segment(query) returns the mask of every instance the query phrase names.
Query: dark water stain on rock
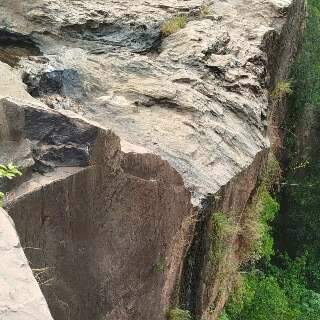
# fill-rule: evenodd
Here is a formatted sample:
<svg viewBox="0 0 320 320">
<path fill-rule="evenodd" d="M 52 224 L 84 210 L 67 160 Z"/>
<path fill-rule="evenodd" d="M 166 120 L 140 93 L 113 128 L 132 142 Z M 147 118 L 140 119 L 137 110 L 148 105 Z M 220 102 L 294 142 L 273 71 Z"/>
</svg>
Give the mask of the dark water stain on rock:
<svg viewBox="0 0 320 320">
<path fill-rule="evenodd" d="M 70 37 L 84 40 L 94 42 L 98 45 L 99 52 L 104 51 L 102 47 L 106 47 L 109 52 L 111 47 L 112 49 L 120 48 L 126 48 L 133 52 L 139 53 L 143 53 L 154 50 L 161 42 L 161 36 L 159 27 L 153 26 L 126 24 L 122 25 L 114 24 L 101 24 L 97 26 L 93 26 L 88 23 L 81 25 L 77 25 L 67 26 L 63 28 L 64 33 L 69 35 Z"/>
<path fill-rule="evenodd" d="M 30 36 L 20 34 L 15 32 L 11 32 L 5 29 L 0 29 L 0 61 L 4 62 L 13 67 L 17 65 L 22 57 L 35 56 L 42 55 L 41 51 L 38 46 L 34 40 L 32 40 Z"/>
<path fill-rule="evenodd" d="M 201 275 L 204 265 L 204 258 L 207 250 L 206 245 L 206 240 L 208 237 L 208 230 L 207 226 L 211 217 L 214 205 L 212 197 L 203 200 L 201 209 L 198 212 L 198 214 L 194 237 L 185 259 L 182 274 L 182 278 L 179 295 L 179 304 L 185 309 L 189 311 L 194 315 L 198 313 L 198 293 L 200 289 L 201 279 Z"/>
<path fill-rule="evenodd" d="M 49 72 L 42 73 L 41 75 L 33 76 L 27 74 L 23 77 L 23 81 L 27 84 L 29 93 L 35 97 L 40 97 L 56 95 L 60 95 L 66 97 L 70 97 L 77 100 L 81 100 L 85 95 L 79 73 L 73 69 L 66 69 L 62 70 L 56 70 Z"/>
<path fill-rule="evenodd" d="M 81 99 L 84 93 L 79 74 L 76 70 L 70 69 L 66 69 L 64 70 L 56 70 L 51 72 L 47 72 L 42 75 L 39 82 L 39 95 L 61 94 L 60 95 L 72 97 L 77 99 Z"/>
</svg>

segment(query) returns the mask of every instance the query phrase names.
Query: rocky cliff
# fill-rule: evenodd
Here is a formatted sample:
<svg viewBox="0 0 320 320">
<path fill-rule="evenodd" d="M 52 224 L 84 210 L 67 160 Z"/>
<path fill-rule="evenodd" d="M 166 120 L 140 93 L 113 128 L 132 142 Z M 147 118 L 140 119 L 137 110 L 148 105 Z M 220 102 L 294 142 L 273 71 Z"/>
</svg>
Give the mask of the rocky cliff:
<svg viewBox="0 0 320 320">
<path fill-rule="evenodd" d="M 75 1 L 36 1 L 0 0 L 0 163 L 13 162 L 23 170 L 23 176 L 11 183 L 2 182 L 1 187 L 7 191 L 6 208 L 14 221 L 23 246 L 40 249 L 25 252 L 33 267 L 46 271 L 37 277 L 54 318 L 58 320 L 118 319 L 163 319 L 170 306 L 178 304 L 190 309 L 194 314 L 217 317 L 227 297 L 219 295 L 221 286 L 228 286 L 228 277 L 221 283 L 208 263 L 210 247 L 210 216 L 216 209 L 240 218 L 256 189 L 269 149 L 268 111 L 275 107 L 269 100 L 269 89 L 278 79 L 285 79 L 297 46 L 304 15 L 304 0 L 232 0 L 207 2 L 202 0 L 174 1 Z M 174 23 L 177 16 L 184 24 L 175 32 L 164 32 L 164 26 Z M 241 257 L 238 253 L 241 243 L 235 236 L 232 259 L 241 265 Z"/>
</svg>

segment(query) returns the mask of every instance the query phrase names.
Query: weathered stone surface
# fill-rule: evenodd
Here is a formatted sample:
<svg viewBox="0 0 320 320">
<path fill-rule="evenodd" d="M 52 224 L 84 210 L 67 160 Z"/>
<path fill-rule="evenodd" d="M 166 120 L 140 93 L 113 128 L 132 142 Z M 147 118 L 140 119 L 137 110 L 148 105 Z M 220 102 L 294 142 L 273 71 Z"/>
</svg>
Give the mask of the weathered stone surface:
<svg viewBox="0 0 320 320">
<path fill-rule="evenodd" d="M 34 79 L 25 77 L 24 82 L 30 85 L 28 89 L 31 95 L 35 96 L 58 95 L 80 99 L 83 97 L 83 90 L 78 72 L 72 69 L 68 69 L 66 70 L 57 70 L 41 74 L 38 79 Z"/>
<path fill-rule="evenodd" d="M 50 70 L 74 69 L 79 72 L 88 98 L 83 100 L 86 116 L 113 130 L 127 141 L 144 146 L 151 152 L 160 155 L 180 172 L 192 193 L 195 205 L 206 195 L 217 191 L 252 162 L 256 154 L 270 145 L 266 136 L 266 115 L 268 106 L 267 85 L 267 51 L 273 46 L 277 46 L 277 39 L 285 19 L 284 15 L 292 1 L 217 1 L 208 4 L 199 0 L 183 1 L 136 1 L 134 5 L 129 1 L 114 1 L 106 3 L 102 1 L 45 1 L 41 3 L 30 1 L 10 1 L 6 6 L 9 23 L 16 32 L 29 33 L 37 31 L 36 39 L 48 60 L 44 65 L 34 61 L 22 61 L 25 70 L 31 74 L 42 74 Z M 160 29 L 163 23 L 176 14 L 185 14 L 188 20 L 186 27 L 166 38 L 161 37 Z M 274 35 L 271 42 L 266 41 L 270 34 Z M 53 35 L 61 40 L 53 42 Z M 206 14 L 202 13 L 206 4 Z"/>
<path fill-rule="evenodd" d="M 47 304 L 33 275 L 22 248 L 12 220 L 4 210 L 0 208 L 0 253 L 1 257 L 0 262 L 0 320 L 52 320 Z"/>
<path fill-rule="evenodd" d="M 31 55 L 35 56 L 41 54 L 41 52 L 34 41 L 31 38 L 20 33 L 10 32 L 6 27 L 5 22 L 6 21 L 2 20 L 0 32 L 0 44 L 1 42 L 0 51 L 0 60 L 6 63 L 11 66 L 16 66 L 22 56 L 26 56 Z"/>
<path fill-rule="evenodd" d="M 22 82 L 19 78 L 19 74 L 17 70 L 15 70 L 6 64 L 1 62 L 0 63 L 0 88 L 1 86 L 0 94 L 0 98 L 11 97 L 13 97 L 17 99 L 21 99 L 25 101 L 34 102 L 32 103 L 38 104 L 36 99 L 34 99 L 26 92 L 25 87 Z"/>
</svg>

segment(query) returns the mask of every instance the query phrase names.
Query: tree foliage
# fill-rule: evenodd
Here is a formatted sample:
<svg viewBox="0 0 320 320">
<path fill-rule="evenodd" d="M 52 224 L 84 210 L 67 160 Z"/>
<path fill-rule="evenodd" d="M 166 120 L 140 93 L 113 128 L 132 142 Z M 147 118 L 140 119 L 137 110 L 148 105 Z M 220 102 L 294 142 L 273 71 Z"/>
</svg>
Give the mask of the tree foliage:
<svg viewBox="0 0 320 320">
<path fill-rule="evenodd" d="M 281 212 L 276 240 L 280 250 L 285 251 L 293 258 L 301 256 L 308 252 L 306 256 L 306 272 L 308 287 L 320 293 L 320 195 L 320 145 L 318 141 L 320 133 L 320 14 L 320 2 L 316 0 L 309 0 L 307 26 L 301 51 L 293 68 L 292 75 L 294 82 L 294 89 L 290 100 L 289 117 L 287 125 L 288 128 L 285 145 L 288 155 L 288 170 L 286 174 L 287 179 L 286 184 L 282 191 L 281 204 Z"/>
<path fill-rule="evenodd" d="M 320 311 L 320 294 L 307 288 L 306 273 L 306 258 L 303 257 L 292 260 L 287 255 L 280 259 L 279 266 L 269 264 L 265 266 L 263 271 L 251 270 L 244 277 L 243 283 L 232 295 L 220 320 L 224 318 L 230 320 L 269 320 L 273 319 L 282 320 L 314 320 L 319 319 Z"/>
</svg>

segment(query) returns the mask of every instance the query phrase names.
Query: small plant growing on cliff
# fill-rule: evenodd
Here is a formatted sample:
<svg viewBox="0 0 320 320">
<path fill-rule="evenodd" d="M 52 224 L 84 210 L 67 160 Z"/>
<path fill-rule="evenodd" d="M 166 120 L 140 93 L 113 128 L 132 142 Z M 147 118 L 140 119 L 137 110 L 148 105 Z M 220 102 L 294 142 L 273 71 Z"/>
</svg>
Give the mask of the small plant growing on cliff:
<svg viewBox="0 0 320 320">
<path fill-rule="evenodd" d="M 211 14 L 211 10 L 209 5 L 203 5 L 200 7 L 199 16 L 202 18 L 207 16 Z"/>
<path fill-rule="evenodd" d="M 17 169 L 16 165 L 15 167 L 12 163 L 7 164 L 9 165 L 1 165 L 0 163 L 0 179 L 5 178 L 12 180 L 15 176 L 20 176 L 23 174 Z M 4 197 L 4 193 L 2 192 L 0 192 L 0 207 L 2 206 Z"/>
<path fill-rule="evenodd" d="M 272 190 L 273 187 L 279 185 L 282 177 L 282 170 L 279 163 L 276 158 L 274 154 L 270 152 L 266 166 L 266 167 L 263 174 L 262 180 L 262 184 L 268 191 Z"/>
<path fill-rule="evenodd" d="M 165 270 L 165 264 L 166 262 L 164 257 L 160 257 L 160 258 L 156 264 L 154 266 L 154 271 L 159 273 L 163 273 Z"/>
<path fill-rule="evenodd" d="M 281 80 L 277 82 L 276 85 L 271 94 L 272 98 L 276 100 L 280 100 L 285 97 L 291 95 L 293 92 L 292 86 L 292 82 L 290 81 Z"/>
<path fill-rule="evenodd" d="M 189 311 L 177 308 L 173 308 L 175 309 L 171 309 L 168 313 L 168 320 L 192 320 L 191 313 Z"/>
<path fill-rule="evenodd" d="M 246 210 L 244 222 L 242 226 L 241 236 L 242 246 L 242 260 L 253 262 L 262 258 L 269 261 L 274 254 L 272 233 L 270 225 L 275 218 L 279 211 L 279 205 L 270 193 L 274 187 L 279 185 L 282 172 L 279 164 L 274 155 L 270 152 L 266 167 L 263 174 L 261 183 L 254 196 L 251 203 Z"/>
<path fill-rule="evenodd" d="M 211 236 L 212 246 L 210 254 L 210 261 L 213 265 L 217 265 L 222 260 L 227 249 L 232 241 L 233 236 L 237 233 L 238 229 L 236 224 L 232 220 L 229 216 L 228 218 L 224 213 L 220 212 L 215 212 L 212 217 L 212 232 Z"/>
<path fill-rule="evenodd" d="M 164 23 L 161 29 L 161 33 L 165 36 L 168 36 L 174 33 L 175 33 L 186 26 L 187 22 L 187 17 L 184 15 L 179 15 L 181 16 L 177 16 L 170 19 Z"/>
<path fill-rule="evenodd" d="M 272 197 L 268 191 L 262 191 L 259 195 L 258 201 L 256 207 L 257 213 L 259 216 L 258 231 L 259 229 L 259 237 L 255 247 L 255 254 L 259 259 L 263 258 L 269 262 L 274 253 L 272 231 L 270 224 L 273 221 L 279 210 L 279 205 L 277 201 Z"/>
</svg>

